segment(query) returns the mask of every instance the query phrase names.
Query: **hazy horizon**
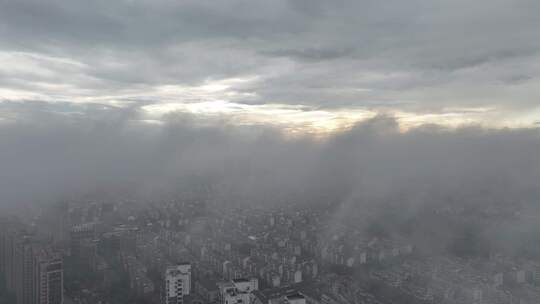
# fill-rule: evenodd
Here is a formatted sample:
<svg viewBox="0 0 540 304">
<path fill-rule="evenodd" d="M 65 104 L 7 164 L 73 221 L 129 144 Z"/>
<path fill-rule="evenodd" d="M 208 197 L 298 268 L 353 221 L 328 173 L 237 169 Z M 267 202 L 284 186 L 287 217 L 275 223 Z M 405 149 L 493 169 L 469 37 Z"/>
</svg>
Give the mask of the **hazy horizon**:
<svg viewBox="0 0 540 304">
<path fill-rule="evenodd" d="M 267 304 L 272 294 L 278 304 L 503 304 L 540 303 L 540 1 L 536 0 L 357 0 L 215 0 L 116 0 L 0 0 L 0 304 L 180 304 L 223 304 L 213 294 L 232 303 Z M 55 303 L 37 299 L 47 267 L 25 269 L 43 262 L 54 263 Z M 187 288 L 164 296 L 165 281 Z M 231 280 L 240 278 L 262 285 L 247 287 Z M 180 270 L 173 267 L 181 260 L 189 264 Z M 209 292 L 200 289 L 210 279 Z"/>
</svg>

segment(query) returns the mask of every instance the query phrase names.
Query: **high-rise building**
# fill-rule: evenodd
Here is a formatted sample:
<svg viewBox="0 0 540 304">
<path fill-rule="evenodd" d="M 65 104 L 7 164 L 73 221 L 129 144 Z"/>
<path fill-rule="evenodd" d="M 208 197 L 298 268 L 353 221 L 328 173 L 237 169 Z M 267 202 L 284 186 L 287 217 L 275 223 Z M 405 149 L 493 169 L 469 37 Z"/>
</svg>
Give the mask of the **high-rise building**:
<svg viewBox="0 0 540 304">
<path fill-rule="evenodd" d="M 179 304 L 183 303 L 184 296 L 189 295 L 191 287 L 191 264 L 181 264 L 167 267 L 165 271 L 164 283 L 164 287 L 162 299 L 162 304 Z"/>
<path fill-rule="evenodd" d="M 13 285 L 17 301 L 17 304 L 36 304 L 35 294 L 36 284 L 35 273 L 36 267 L 34 255 L 35 249 L 35 245 L 29 236 L 23 236 L 22 238 L 15 240 L 14 244 L 13 261 Z"/>
<path fill-rule="evenodd" d="M 4 241 L 4 257 L 3 255 L 4 263 L 4 278 L 7 290 L 13 291 L 14 289 L 14 245 L 15 239 L 12 234 L 8 232 L 5 236 Z"/>
<path fill-rule="evenodd" d="M 14 292 L 15 268 L 15 249 L 16 241 L 24 235 L 18 228 L 16 224 L 5 221 L 4 222 L 2 229 L 0 232 L 0 250 L 3 252 L 0 254 L 1 260 L 3 277 L 5 284 L 7 290 Z"/>
<path fill-rule="evenodd" d="M 55 204 L 51 209 L 50 216 L 53 220 L 52 227 L 52 234 L 56 242 L 63 242 L 68 240 L 69 234 L 68 235 L 69 229 L 69 205 L 67 202 L 63 201 Z"/>
<path fill-rule="evenodd" d="M 63 261 L 61 255 L 50 250 L 43 249 L 36 253 L 36 277 L 37 285 L 35 290 L 37 299 L 39 304 L 63 304 Z"/>
<path fill-rule="evenodd" d="M 3 274 L 6 282 L 6 288 L 15 295 L 16 301 L 14 304 L 63 304 L 63 269 L 62 257 L 59 253 L 54 253 L 49 247 L 39 243 L 31 236 L 16 228 L 10 227 L 10 229 L 1 232 L 0 241 L 0 250 L 4 252 L 0 256 L 2 258 L 4 266 Z"/>
<path fill-rule="evenodd" d="M 95 272 L 97 267 L 97 247 L 98 241 L 93 239 L 82 239 L 78 244 L 78 250 L 79 248 L 78 255 L 74 257 L 76 257 L 82 265 L 84 265 L 89 270 Z"/>
<path fill-rule="evenodd" d="M 86 240 L 94 240 L 96 235 L 95 230 L 95 225 L 92 223 L 88 223 L 79 225 L 73 227 L 70 232 L 70 244 L 71 256 L 76 258 L 80 258 L 83 248 L 81 248 L 81 244 Z"/>
<path fill-rule="evenodd" d="M 6 255 L 7 249 L 6 251 L 7 241 L 7 223 L 2 219 L 0 219 L 0 279 L 4 282 L 6 282 L 6 266 L 7 268 L 6 261 L 7 263 Z"/>
</svg>

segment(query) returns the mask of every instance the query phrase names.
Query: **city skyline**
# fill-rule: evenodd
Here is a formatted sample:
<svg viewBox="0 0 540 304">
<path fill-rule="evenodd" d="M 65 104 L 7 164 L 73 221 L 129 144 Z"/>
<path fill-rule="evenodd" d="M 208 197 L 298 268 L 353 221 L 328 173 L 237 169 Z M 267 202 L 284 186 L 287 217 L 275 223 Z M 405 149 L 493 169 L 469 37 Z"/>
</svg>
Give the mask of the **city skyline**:
<svg viewBox="0 0 540 304">
<path fill-rule="evenodd" d="M 540 0 L 180 0 L 0 0 L 0 304 L 540 304 L 540 38 Z"/>
</svg>

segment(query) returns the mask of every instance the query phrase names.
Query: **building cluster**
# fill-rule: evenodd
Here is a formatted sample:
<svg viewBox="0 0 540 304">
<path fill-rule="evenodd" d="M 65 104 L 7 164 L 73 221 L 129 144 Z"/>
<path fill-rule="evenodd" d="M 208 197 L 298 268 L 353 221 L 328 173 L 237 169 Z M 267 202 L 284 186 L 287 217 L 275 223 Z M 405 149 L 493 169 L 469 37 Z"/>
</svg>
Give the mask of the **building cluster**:
<svg viewBox="0 0 540 304">
<path fill-rule="evenodd" d="M 219 295 L 220 302 L 223 304 L 238 304 L 253 303 L 253 292 L 258 290 L 258 281 L 256 278 L 250 279 L 239 278 L 226 282 L 222 282 L 218 283 Z"/>
<path fill-rule="evenodd" d="M 428 258 L 411 260 L 390 268 L 377 270 L 370 273 L 372 279 L 382 282 L 399 290 L 415 299 L 431 303 L 450 303 L 454 304 L 463 303 L 528 304 L 537 303 L 540 298 L 540 289 L 534 273 L 538 271 L 535 265 L 527 264 L 520 265 L 514 261 L 498 257 L 493 257 L 489 259 L 472 260 L 444 257 L 430 257 Z"/>
<path fill-rule="evenodd" d="M 155 290 L 155 285 L 153 281 L 149 278 L 148 274 L 148 270 L 146 266 L 134 255 L 123 252 L 120 254 L 120 258 L 122 265 L 123 269 L 127 276 L 129 281 L 129 287 L 132 291 L 132 292 L 138 296 L 144 296 L 153 293 Z"/>
<path fill-rule="evenodd" d="M 352 222 L 340 222 L 326 208 L 303 210 L 294 208 L 271 211 L 247 207 L 205 210 L 206 205 L 195 199 L 183 201 L 170 200 L 160 204 L 146 203 L 138 207 L 131 203 L 84 203 L 54 208 L 64 219 L 52 220 L 51 239 L 44 240 L 34 229 L 6 221 L 1 222 L 0 237 L 0 269 L 7 288 L 12 292 L 17 304 L 61 304 L 67 297 L 69 303 L 84 304 L 91 303 L 118 304 L 115 294 L 121 293 L 125 303 L 196 304 L 377 304 L 407 303 L 422 304 L 538 304 L 540 297 L 540 262 L 530 259 L 516 259 L 493 254 L 488 258 L 459 258 L 449 255 L 422 255 L 413 242 L 403 235 L 375 235 L 356 223 L 367 223 L 370 219 L 362 218 Z M 65 287 L 64 267 L 71 276 L 77 270 L 87 279 L 76 276 L 77 284 Z M 368 217 L 373 213 L 367 210 L 362 217 Z"/>
<path fill-rule="evenodd" d="M 14 304 L 63 304 L 63 297 L 64 271 L 62 254 L 48 244 L 44 241 L 37 238 L 35 234 L 29 233 L 21 224 L 4 221 L 0 223 L 0 274 L 5 285 L 6 290 L 14 296 Z"/>
<path fill-rule="evenodd" d="M 340 265 L 344 265 L 351 267 L 373 263 L 382 263 L 409 256 L 413 253 L 413 245 L 403 240 L 396 240 L 372 238 L 368 238 L 357 235 L 355 236 L 348 236 L 321 242 L 320 249 L 320 256 L 323 261 L 333 264 Z"/>
</svg>

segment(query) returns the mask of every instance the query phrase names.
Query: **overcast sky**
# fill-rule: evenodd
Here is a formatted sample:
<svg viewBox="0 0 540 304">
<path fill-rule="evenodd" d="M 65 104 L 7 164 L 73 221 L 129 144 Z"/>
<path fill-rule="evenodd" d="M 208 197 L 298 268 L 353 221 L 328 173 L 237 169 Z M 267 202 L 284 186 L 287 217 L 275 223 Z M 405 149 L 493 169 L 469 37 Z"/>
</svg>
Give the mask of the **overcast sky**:
<svg viewBox="0 0 540 304">
<path fill-rule="evenodd" d="M 0 0 L 0 210 L 39 211 L 29 206 L 110 193 L 138 198 L 143 202 L 160 200 L 166 194 L 185 194 L 181 189 L 212 185 L 211 200 L 217 203 L 247 203 L 261 206 L 288 205 L 292 203 L 335 203 L 335 224 L 364 211 L 367 203 L 399 204 L 399 216 L 413 221 L 424 207 L 439 204 L 476 207 L 503 206 L 531 215 L 531 221 L 512 226 L 539 236 L 540 197 L 540 0 L 211 0 L 114 0 Z M 507 228 L 507 235 L 497 239 L 518 239 Z"/>
<path fill-rule="evenodd" d="M 34 111 L 62 113 L 66 115 L 95 115 L 96 109 L 119 108 L 148 123 L 159 123 L 171 112 L 193 113 L 202 117 L 217 117 L 241 124 L 272 124 L 297 132 L 313 131 L 320 132 L 334 131 L 382 113 L 394 115 L 402 127 L 408 128 L 427 123 L 436 123 L 451 126 L 474 123 L 492 127 L 531 127 L 540 124 L 540 2 L 536 0 L 409 0 L 333 0 L 243 0 L 211 1 L 191 0 L 179 1 L 157 0 L 94 1 L 72 0 L 2 0 L 0 6 L 0 122 L 12 122 L 30 118 L 27 114 Z"/>
</svg>

